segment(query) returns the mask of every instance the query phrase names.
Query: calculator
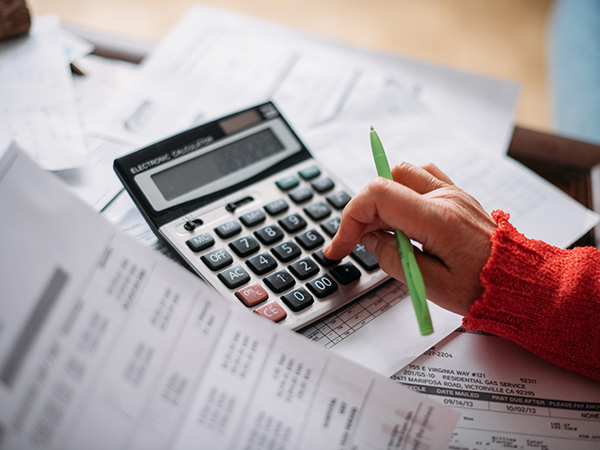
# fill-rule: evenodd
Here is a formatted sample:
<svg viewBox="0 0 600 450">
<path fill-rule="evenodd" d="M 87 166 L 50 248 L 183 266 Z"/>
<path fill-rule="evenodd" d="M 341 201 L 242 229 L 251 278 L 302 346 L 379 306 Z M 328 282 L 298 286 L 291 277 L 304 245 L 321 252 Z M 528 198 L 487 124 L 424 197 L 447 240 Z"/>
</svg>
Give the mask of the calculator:
<svg viewBox="0 0 600 450">
<path fill-rule="evenodd" d="M 241 307 L 290 329 L 298 330 L 354 301 L 388 279 L 373 256 L 361 245 L 357 245 L 349 256 L 340 261 L 326 259 L 322 251 L 337 231 L 342 210 L 351 197 L 340 181 L 315 160 L 272 102 L 267 102 L 180 133 L 115 160 L 114 169 L 129 194 L 156 235 L 186 267 L 215 287 L 223 296 Z"/>
</svg>

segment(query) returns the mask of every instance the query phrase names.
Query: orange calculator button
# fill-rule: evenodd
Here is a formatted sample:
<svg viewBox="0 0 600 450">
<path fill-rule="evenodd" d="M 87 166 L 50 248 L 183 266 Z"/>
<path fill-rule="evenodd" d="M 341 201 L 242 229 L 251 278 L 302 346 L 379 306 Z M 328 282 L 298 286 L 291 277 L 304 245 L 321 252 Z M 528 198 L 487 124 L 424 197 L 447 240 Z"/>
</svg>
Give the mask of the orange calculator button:
<svg viewBox="0 0 600 450">
<path fill-rule="evenodd" d="M 247 306 L 251 307 L 267 299 L 268 298 L 268 294 L 264 288 L 262 287 L 260 283 L 255 283 L 238 290 L 235 295 Z"/>
<path fill-rule="evenodd" d="M 274 301 L 273 301 L 259 308 L 257 308 L 254 312 L 274 322 L 278 322 L 282 320 L 288 315 L 281 305 Z"/>
</svg>

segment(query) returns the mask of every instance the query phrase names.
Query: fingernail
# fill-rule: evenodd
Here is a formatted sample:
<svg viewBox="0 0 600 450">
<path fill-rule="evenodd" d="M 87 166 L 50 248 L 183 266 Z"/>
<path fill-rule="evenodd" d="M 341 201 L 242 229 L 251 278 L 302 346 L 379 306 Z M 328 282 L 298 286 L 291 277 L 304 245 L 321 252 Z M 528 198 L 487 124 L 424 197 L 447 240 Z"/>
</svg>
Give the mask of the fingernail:
<svg viewBox="0 0 600 450">
<path fill-rule="evenodd" d="M 378 240 L 377 236 L 373 233 L 368 233 L 363 236 L 362 239 L 363 244 L 365 247 L 369 252 L 374 254 L 377 246 Z"/>
</svg>

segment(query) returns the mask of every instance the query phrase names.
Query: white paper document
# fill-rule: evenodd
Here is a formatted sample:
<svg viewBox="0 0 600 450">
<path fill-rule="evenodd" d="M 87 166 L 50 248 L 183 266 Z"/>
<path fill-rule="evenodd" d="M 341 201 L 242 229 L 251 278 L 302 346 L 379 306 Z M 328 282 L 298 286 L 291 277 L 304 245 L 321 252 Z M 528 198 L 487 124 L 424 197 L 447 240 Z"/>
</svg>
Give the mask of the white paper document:
<svg viewBox="0 0 600 450">
<path fill-rule="evenodd" d="M 359 103 L 397 83 L 421 100 L 432 113 L 445 120 L 450 116 L 452 125 L 469 133 L 489 151 L 498 153 L 505 151 L 512 132 L 513 116 L 519 88 L 513 83 L 477 76 L 400 58 L 382 55 L 310 36 L 276 24 L 229 11 L 199 6 L 192 9 L 144 61 L 135 85 L 122 94 L 107 110 L 97 130 L 119 140 L 142 146 L 223 114 L 267 100 L 274 101 L 301 136 L 314 125 L 331 119 L 348 107 L 352 97 Z"/>
<path fill-rule="evenodd" d="M 30 34 L 0 43 L 0 148 L 4 149 L 13 141 L 17 141 L 21 147 L 46 169 L 56 170 L 79 167 L 85 162 L 83 131 L 77 108 L 75 93 L 67 59 L 63 46 L 63 35 L 60 30 L 58 18 L 54 16 L 43 16 L 34 18 Z"/>
<path fill-rule="evenodd" d="M 543 360 L 514 344 L 494 336 L 461 332 L 455 332 L 392 377 L 427 397 L 437 399 L 461 412 L 462 416 L 449 445 L 448 450 L 511 449 L 533 450 L 546 449 L 591 450 L 600 448 L 600 383 L 557 367 Z"/>
<path fill-rule="evenodd" d="M 458 413 L 424 397 L 268 321 L 235 309 L 201 280 L 163 256 L 140 245 L 72 195 L 63 184 L 13 147 L 0 156 L 1 254 L 0 299 L 0 449 L 51 448 L 62 449 L 152 448 L 205 449 L 304 449 L 445 448 L 458 418 Z"/>
<path fill-rule="evenodd" d="M 391 107 L 386 107 L 386 100 L 382 98 L 377 102 L 380 112 L 376 114 L 374 108 L 369 109 L 372 122 L 384 145 L 391 166 L 406 161 L 415 165 L 433 163 L 448 175 L 454 183 L 477 199 L 488 212 L 500 208 L 511 215 L 511 223 L 522 233 L 530 238 L 539 239 L 559 247 L 567 247 L 577 240 L 598 223 L 598 215 L 584 207 L 551 184 L 509 157 L 482 152 L 467 138 L 448 129 L 426 112 L 394 113 Z M 305 141 L 317 159 L 330 170 L 335 170 L 351 189 L 358 191 L 377 175 L 369 148 L 369 131 L 364 113 L 359 111 L 312 130 L 305 135 Z M 344 162 L 340 164 L 340 154 Z"/>
</svg>

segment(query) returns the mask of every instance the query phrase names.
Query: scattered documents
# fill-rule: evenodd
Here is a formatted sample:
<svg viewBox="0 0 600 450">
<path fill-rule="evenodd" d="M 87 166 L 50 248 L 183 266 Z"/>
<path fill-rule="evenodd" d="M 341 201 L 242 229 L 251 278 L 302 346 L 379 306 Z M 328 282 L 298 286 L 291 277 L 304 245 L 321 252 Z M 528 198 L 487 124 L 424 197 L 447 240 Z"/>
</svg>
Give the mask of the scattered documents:
<svg viewBox="0 0 600 450">
<path fill-rule="evenodd" d="M 600 448 L 600 383 L 557 367 L 543 360 L 514 344 L 497 337 L 483 334 L 455 332 L 392 377 L 399 382 L 432 399 L 437 399 L 461 412 L 462 416 L 451 440 L 449 449 L 515 448 L 524 450 L 549 449 L 589 450 Z"/>
<path fill-rule="evenodd" d="M 113 448 L 148 449 L 262 449 L 266 448 L 301 449 L 445 448 L 458 419 L 458 413 L 424 397 L 268 321 L 234 308 L 206 283 L 163 256 L 139 244 L 76 199 L 57 178 L 38 168 L 28 156 L 13 147 L 0 156 L 0 205 L 4 213 L 0 228 L 2 271 L 0 275 L 0 443 L 3 448 L 102 449 Z"/>
<path fill-rule="evenodd" d="M 0 138 L 0 148 L 4 149 L 13 141 L 17 141 L 21 147 L 46 169 L 53 170 L 67 169 L 81 166 L 85 160 L 83 132 L 76 102 L 76 98 L 68 63 L 63 46 L 63 35 L 60 31 L 58 18 L 54 16 L 43 16 L 34 18 L 30 34 L 0 43 Z"/>
</svg>

